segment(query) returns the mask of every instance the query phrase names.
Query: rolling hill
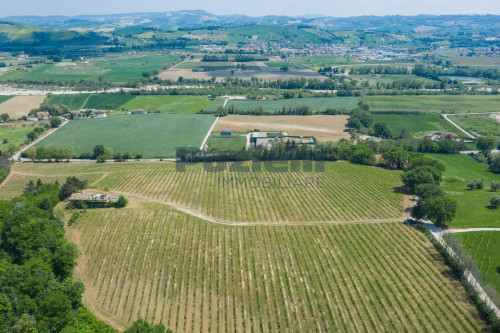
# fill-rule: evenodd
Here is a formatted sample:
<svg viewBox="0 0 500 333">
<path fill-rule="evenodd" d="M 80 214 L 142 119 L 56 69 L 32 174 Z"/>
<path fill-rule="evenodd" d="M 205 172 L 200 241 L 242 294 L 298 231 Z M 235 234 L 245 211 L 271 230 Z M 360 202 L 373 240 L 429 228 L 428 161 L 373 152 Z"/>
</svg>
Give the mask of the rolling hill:
<svg viewBox="0 0 500 333">
<path fill-rule="evenodd" d="M 6 46 L 31 45 L 36 46 L 41 45 L 45 46 L 60 45 L 62 44 L 67 45 L 87 44 L 90 42 L 104 42 L 104 38 L 94 33 L 83 33 L 67 30 L 51 29 L 35 26 L 25 24 L 6 21 L 0 21 L 0 46 Z"/>
</svg>

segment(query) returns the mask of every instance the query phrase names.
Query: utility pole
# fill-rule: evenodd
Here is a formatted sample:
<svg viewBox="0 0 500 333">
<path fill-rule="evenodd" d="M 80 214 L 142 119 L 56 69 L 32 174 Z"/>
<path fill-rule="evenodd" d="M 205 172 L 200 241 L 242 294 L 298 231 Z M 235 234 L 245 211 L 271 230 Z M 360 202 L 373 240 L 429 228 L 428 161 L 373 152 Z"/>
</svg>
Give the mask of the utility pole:
<svg viewBox="0 0 500 333">
<path fill-rule="evenodd" d="M 194 192 L 195 200 L 195 209 L 197 209 L 198 203 L 198 192 L 195 188 Z"/>
</svg>

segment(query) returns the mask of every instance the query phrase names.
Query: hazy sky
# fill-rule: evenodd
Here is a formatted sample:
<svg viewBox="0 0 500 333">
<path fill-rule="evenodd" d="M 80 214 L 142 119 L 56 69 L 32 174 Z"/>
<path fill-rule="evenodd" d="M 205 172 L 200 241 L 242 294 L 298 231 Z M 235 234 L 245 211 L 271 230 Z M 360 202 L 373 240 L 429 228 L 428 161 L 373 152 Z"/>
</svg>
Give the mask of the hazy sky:
<svg viewBox="0 0 500 333">
<path fill-rule="evenodd" d="M 188 1 L 158 0 L 42 0 L 25 0 L 20 2 L 14 1 L 2 1 L 0 8 L 0 17 L 16 15 L 65 15 L 121 13 L 140 12 L 166 12 L 164 11 L 203 9 L 215 14 L 245 14 L 251 16 L 259 16 L 271 14 L 293 15 L 318 14 L 337 17 L 346 16 L 375 15 L 388 15 L 399 14 L 403 15 L 432 14 L 500 14 L 500 0 L 478 0 L 474 1 L 466 0 L 242 0 L 192 0 Z"/>
</svg>

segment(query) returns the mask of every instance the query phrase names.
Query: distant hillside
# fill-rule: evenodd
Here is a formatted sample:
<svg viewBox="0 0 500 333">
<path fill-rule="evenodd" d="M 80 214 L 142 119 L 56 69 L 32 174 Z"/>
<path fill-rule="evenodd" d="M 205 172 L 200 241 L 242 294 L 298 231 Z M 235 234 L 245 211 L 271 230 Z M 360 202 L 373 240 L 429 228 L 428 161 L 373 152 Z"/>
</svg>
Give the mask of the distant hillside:
<svg viewBox="0 0 500 333">
<path fill-rule="evenodd" d="M 51 29 L 24 24 L 5 21 L 0 21 L 0 46 L 16 46 L 21 45 L 25 46 L 34 45 L 52 46 L 65 45 L 73 45 L 86 44 L 84 43 L 103 41 L 104 38 L 94 33 L 83 33 L 72 31 Z"/>
<path fill-rule="evenodd" d="M 251 24 L 279 26 L 288 25 L 307 25 L 332 31 L 342 31 L 355 30 L 403 32 L 430 30 L 451 31 L 483 32 L 495 34 L 500 34 L 500 15 L 443 15 L 437 16 L 429 15 L 407 16 L 367 16 L 340 18 L 317 15 L 311 15 L 296 17 L 273 15 L 258 17 L 251 17 L 244 15 L 217 15 L 201 10 L 183 10 L 159 13 L 134 13 L 103 15 L 57 16 L 42 17 L 34 16 L 19 16 L 5 18 L 6 20 L 53 28 L 110 27 L 123 27 L 133 25 L 142 25 L 165 29 L 192 28 L 201 28 L 211 26 L 238 26 Z"/>
</svg>

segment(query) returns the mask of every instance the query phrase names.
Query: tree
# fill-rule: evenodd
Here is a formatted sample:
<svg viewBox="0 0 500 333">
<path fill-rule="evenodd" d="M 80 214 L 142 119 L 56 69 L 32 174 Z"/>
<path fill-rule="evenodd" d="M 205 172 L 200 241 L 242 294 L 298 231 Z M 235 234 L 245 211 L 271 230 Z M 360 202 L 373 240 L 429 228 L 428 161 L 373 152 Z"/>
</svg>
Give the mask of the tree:
<svg viewBox="0 0 500 333">
<path fill-rule="evenodd" d="M 124 331 L 124 333 L 167 333 L 171 332 L 170 330 L 166 330 L 163 324 L 151 325 L 143 319 L 139 319 L 134 322 L 130 328 Z"/>
<path fill-rule="evenodd" d="M 439 196 L 435 196 L 427 198 L 421 202 L 424 210 L 428 218 L 432 221 L 438 226 L 445 226 L 447 222 L 450 222 L 455 217 L 457 208 L 457 202 L 453 199 L 446 195 Z"/>
<path fill-rule="evenodd" d="M 37 149 L 33 147 L 31 147 L 26 150 L 26 156 L 33 161 L 36 159 L 37 155 Z"/>
<path fill-rule="evenodd" d="M 117 202 L 113 205 L 116 207 L 121 208 L 125 207 L 128 203 L 128 201 L 124 196 L 120 195 Z"/>
<path fill-rule="evenodd" d="M 418 221 L 425 217 L 425 212 L 422 205 L 421 204 L 417 204 L 412 208 L 411 215 L 414 219 Z"/>
<path fill-rule="evenodd" d="M 53 128 L 59 127 L 62 123 L 62 120 L 61 119 L 57 117 L 54 117 L 50 119 L 50 124 L 52 127 Z"/>
<path fill-rule="evenodd" d="M 470 183 L 469 181 L 467 185 L 469 189 L 470 190 L 474 190 L 476 187 L 476 182 L 472 181 L 470 181 Z"/>
<path fill-rule="evenodd" d="M 493 137 L 489 136 L 483 136 L 485 137 L 480 137 L 477 141 L 476 145 L 479 150 L 485 155 L 488 156 L 490 155 L 491 151 L 496 145 L 495 139 Z"/>
<path fill-rule="evenodd" d="M 435 169 L 434 171 L 431 167 L 425 166 L 421 166 L 412 169 L 406 172 L 401 176 L 402 180 L 406 187 L 408 187 L 414 192 L 417 186 L 423 184 L 437 184 L 440 182 L 436 178 L 437 174 Z"/>
<path fill-rule="evenodd" d="M 388 167 L 400 169 L 406 169 L 410 163 L 412 158 L 415 154 L 403 149 L 402 147 L 396 147 L 382 154 L 381 163 Z"/>
<path fill-rule="evenodd" d="M 409 139 L 411 138 L 411 134 L 407 129 L 403 129 L 400 133 L 399 135 L 399 139 Z"/>
<path fill-rule="evenodd" d="M 377 136 L 384 138 L 391 138 L 392 136 L 392 134 L 386 124 L 382 122 L 377 122 L 379 123 L 375 123 L 374 128 L 374 134 Z"/>
<path fill-rule="evenodd" d="M 491 191 L 495 191 L 496 192 L 499 188 L 500 190 L 500 181 L 495 181 L 493 180 L 491 184 Z"/>
<path fill-rule="evenodd" d="M 496 195 L 494 196 L 490 199 L 490 205 L 495 208 L 496 208 L 500 207 L 500 196 Z"/>
<path fill-rule="evenodd" d="M 361 122 L 359 118 L 356 118 L 350 117 L 347 123 L 347 126 L 350 128 L 354 129 L 359 130 L 362 126 Z"/>
<path fill-rule="evenodd" d="M 426 184 L 421 184 L 416 186 L 415 190 L 415 194 L 423 200 L 430 197 L 435 196 L 439 196 L 444 194 L 440 187 L 437 184 L 433 183 L 424 183 Z"/>
<path fill-rule="evenodd" d="M 0 115 L 0 119 L 4 122 L 5 122 L 9 119 L 9 115 L 8 113 L 4 113 Z"/>
<path fill-rule="evenodd" d="M 500 173 L 500 155 L 493 159 L 489 165 L 489 170 L 494 173 Z"/>
</svg>

